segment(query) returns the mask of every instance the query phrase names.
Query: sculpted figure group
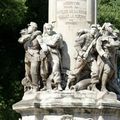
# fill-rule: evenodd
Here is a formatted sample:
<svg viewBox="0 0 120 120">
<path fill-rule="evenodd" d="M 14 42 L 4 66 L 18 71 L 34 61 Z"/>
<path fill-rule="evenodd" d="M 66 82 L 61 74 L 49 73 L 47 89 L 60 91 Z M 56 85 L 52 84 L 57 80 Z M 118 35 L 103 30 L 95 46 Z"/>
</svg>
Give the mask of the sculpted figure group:
<svg viewBox="0 0 120 120">
<path fill-rule="evenodd" d="M 90 29 L 91 30 L 80 30 L 82 31 L 78 32 L 78 36 L 76 40 L 75 41 L 75 48 L 77 52 L 76 61 L 76 63 L 74 69 L 72 70 L 71 71 L 68 77 L 68 80 L 66 89 L 73 89 L 77 91 L 79 90 L 86 89 L 92 90 L 94 91 L 98 91 L 98 90 L 106 92 L 111 88 L 109 88 L 110 86 L 109 85 L 112 81 L 117 79 L 117 74 L 116 76 L 117 68 L 117 52 L 120 46 L 120 35 L 119 30 L 113 28 L 113 25 L 110 23 L 104 23 L 102 27 L 99 26 L 101 25 L 92 25 Z M 114 85 L 112 87 L 117 91 L 119 91 L 119 89 L 116 89 Z M 87 77 L 86 71 L 89 69 L 88 75 Z M 77 84 L 72 85 L 72 81 L 73 81 Z M 82 74 L 83 72 L 84 76 Z M 87 66 L 87 70 L 86 69 Z"/>
<path fill-rule="evenodd" d="M 119 91 L 119 87 L 114 87 L 117 85 L 111 85 L 111 83 L 117 79 L 117 55 L 120 44 L 120 35 L 119 30 L 118 30 L 110 23 L 104 23 L 102 27 L 99 25 L 91 25 L 89 30 L 80 30 L 77 34 L 77 36 L 75 42 L 75 48 L 76 52 L 75 59 L 75 66 L 69 73 L 66 85 L 65 84 L 66 88 L 62 87 L 61 83 L 64 78 L 61 77 L 61 72 L 62 66 L 61 57 L 62 59 L 61 51 L 64 46 L 63 42 L 63 38 L 61 34 L 54 31 L 53 30 L 53 25 L 49 23 L 45 23 L 43 27 L 43 34 L 41 31 L 37 30 L 37 24 L 34 22 L 30 22 L 30 24 L 28 24 L 28 27 L 20 31 L 21 36 L 18 41 L 24 45 L 25 53 L 25 77 L 22 81 L 23 86 L 24 84 L 24 89 L 25 91 L 32 90 L 36 91 L 41 90 L 41 91 L 50 89 L 59 90 L 73 90 L 77 91 L 85 89 L 87 89 L 95 91 L 104 91 L 106 92 L 111 89 L 110 87 L 114 88 L 115 91 Z"/>
<path fill-rule="evenodd" d="M 63 46 L 62 41 L 62 35 L 57 33 L 53 31 L 53 27 L 52 24 L 46 23 L 44 25 L 43 35 L 42 32 L 37 30 L 37 24 L 34 22 L 30 22 L 30 24 L 28 24 L 28 28 L 21 30 L 21 36 L 18 41 L 23 44 L 24 44 L 25 54 L 25 77 L 22 81 L 22 83 L 24 86 L 24 91 L 32 90 L 37 91 L 41 89 L 41 90 L 54 89 L 58 90 L 62 90 L 61 85 L 61 75 L 60 71 L 61 67 L 61 57 L 60 50 Z"/>
</svg>

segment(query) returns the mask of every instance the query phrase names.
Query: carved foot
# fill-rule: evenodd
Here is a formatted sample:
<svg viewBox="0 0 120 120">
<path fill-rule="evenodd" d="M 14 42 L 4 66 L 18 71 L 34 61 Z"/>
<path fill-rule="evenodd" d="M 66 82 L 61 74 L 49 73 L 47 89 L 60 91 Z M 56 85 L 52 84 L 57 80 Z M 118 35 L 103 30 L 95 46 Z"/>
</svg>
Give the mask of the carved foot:
<svg viewBox="0 0 120 120">
<path fill-rule="evenodd" d="M 89 90 L 97 92 L 101 92 L 97 89 L 96 84 L 90 84 L 92 85 L 88 86 Z M 90 87 L 90 88 L 89 89 L 89 87 Z"/>
<path fill-rule="evenodd" d="M 40 91 L 46 91 L 47 89 L 47 87 L 43 87 Z"/>
<path fill-rule="evenodd" d="M 39 91 L 39 88 L 35 86 L 31 89 L 32 92 L 36 92 Z"/>
<path fill-rule="evenodd" d="M 60 84 L 59 83 L 54 86 L 57 86 L 53 89 L 55 90 L 62 91 L 63 90 Z"/>
<path fill-rule="evenodd" d="M 61 91 L 63 90 L 62 87 L 58 87 L 58 90 Z"/>
<path fill-rule="evenodd" d="M 75 86 L 71 86 L 70 89 L 71 90 L 75 90 Z"/>
<path fill-rule="evenodd" d="M 108 93 L 109 91 L 104 87 L 102 87 L 101 90 L 103 92 Z"/>
<path fill-rule="evenodd" d="M 70 91 L 70 87 L 69 89 L 68 85 L 65 89 L 65 91 Z"/>
</svg>

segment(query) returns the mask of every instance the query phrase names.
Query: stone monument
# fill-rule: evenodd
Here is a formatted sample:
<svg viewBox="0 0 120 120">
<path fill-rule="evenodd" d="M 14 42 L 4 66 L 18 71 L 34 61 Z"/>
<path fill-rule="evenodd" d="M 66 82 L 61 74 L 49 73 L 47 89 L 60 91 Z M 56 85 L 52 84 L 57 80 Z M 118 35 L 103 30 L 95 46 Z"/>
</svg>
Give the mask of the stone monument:
<svg viewBox="0 0 120 120">
<path fill-rule="evenodd" d="M 96 22 L 96 6 L 95 1 L 97 0 L 49 0 L 49 22 L 54 24 L 55 30 L 63 35 L 63 38 L 67 45 L 64 49 L 65 53 L 64 51 L 63 61 L 63 65 L 65 69 L 69 69 L 68 70 L 74 66 L 74 58 L 73 60 L 74 52 L 74 42 L 76 35 L 77 32 L 81 29 L 88 29 L 90 25 Z"/>
<path fill-rule="evenodd" d="M 105 23 L 101 26 L 98 24 L 96 24 L 96 0 L 49 0 L 49 22 L 44 24 L 43 29 L 43 33 L 37 29 L 37 23 L 33 22 L 30 22 L 27 27 L 20 32 L 21 36 L 18 40 L 19 43 L 23 44 L 25 51 L 25 76 L 22 81 L 22 85 L 24 86 L 24 94 L 22 100 L 17 103 L 13 105 L 13 109 L 17 112 L 21 114 L 21 119 L 24 120 L 120 120 L 120 85 L 117 79 L 117 61 L 119 53 L 120 39 L 120 31 L 114 26 L 110 23 Z"/>
</svg>

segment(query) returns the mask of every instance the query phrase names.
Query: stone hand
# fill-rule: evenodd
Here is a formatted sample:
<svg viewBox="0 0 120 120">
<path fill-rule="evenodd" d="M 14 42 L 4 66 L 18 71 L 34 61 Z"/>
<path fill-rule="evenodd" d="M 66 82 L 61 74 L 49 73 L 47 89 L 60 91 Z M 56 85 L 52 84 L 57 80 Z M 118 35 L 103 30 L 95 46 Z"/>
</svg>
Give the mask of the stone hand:
<svg viewBox="0 0 120 120">
<path fill-rule="evenodd" d="M 40 58 L 42 61 L 45 57 L 46 59 L 46 55 L 45 52 L 41 51 L 40 54 Z"/>
<path fill-rule="evenodd" d="M 104 56 L 103 57 L 107 59 L 111 58 L 110 57 L 110 55 L 106 53 L 102 55 Z"/>
</svg>

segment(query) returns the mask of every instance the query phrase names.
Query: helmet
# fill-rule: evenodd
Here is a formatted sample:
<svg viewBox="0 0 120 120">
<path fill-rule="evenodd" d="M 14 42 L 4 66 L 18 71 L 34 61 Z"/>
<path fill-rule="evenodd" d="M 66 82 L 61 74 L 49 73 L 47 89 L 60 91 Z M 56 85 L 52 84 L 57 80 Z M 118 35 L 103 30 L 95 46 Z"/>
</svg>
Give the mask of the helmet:
<svg viewBox="0 0 120 120">
<path fill-rule="evenodd" d="M 95 24 L 93 24 L 89 27 L 94 28 L 98 29 L 97 28 L 97 25 Z"/>
<path fill-rule="evenodd" d="M 113 27 L 113 25 L 112 24 L 108 22 L 109 23 L 104 23 L 102 27 L 102 30 L 104 30 L 109 27 Z"/>
<path fill-rule="evenodd" d="M 90 29 L 96 29 L 98 32 L 98 28 L 96 24 L 92 24 L 90 27 Z"/>
<path fill-rule="evenodd" d="M 33 22 L 29 22 L 31 23 L 27 25 L 30 26 L 32 26 L 36 28 L 38 27 L 37 24 L 38 23 Z"/>
</svg>

